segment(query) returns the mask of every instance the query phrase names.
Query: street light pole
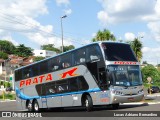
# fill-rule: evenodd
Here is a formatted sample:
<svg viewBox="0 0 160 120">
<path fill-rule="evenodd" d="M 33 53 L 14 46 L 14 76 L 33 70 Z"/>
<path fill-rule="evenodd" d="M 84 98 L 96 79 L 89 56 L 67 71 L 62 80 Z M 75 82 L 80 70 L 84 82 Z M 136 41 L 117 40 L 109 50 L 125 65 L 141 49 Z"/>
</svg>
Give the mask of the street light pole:
<svg viewBox="0 0 160 120">
<path fill-rule="evenodd" d="M 63 28 L 62 19 L 67 17 L 67 15 L 65 15 L 61 17 L 61 26 L 62 38 L 62 54 L 63 52 Z"/>
</svg>

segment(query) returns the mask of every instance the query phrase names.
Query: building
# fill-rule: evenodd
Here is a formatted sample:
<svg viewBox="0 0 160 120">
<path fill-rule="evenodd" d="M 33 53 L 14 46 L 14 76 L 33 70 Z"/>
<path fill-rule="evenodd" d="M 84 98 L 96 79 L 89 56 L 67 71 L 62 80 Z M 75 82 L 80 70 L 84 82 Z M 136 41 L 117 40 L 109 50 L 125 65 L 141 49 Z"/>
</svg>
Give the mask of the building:
<svg viewBox="0 0 160 120">
<path fill-rule="evenodd" d="M 57 55 L 57 53 L 53 51 L 43 50 L 35 50 L 33 51 L 34 55 L 35 56 L 39 56 L 47 58 L 50 57 Z"/>
<path fill-rule="evenodd" d="M 2 68 L 4 61 L 3 59 L 0 59 L 0 76 L 3 72 L 3 68 L 2 70 L 3 66 Z"/>
</svg>

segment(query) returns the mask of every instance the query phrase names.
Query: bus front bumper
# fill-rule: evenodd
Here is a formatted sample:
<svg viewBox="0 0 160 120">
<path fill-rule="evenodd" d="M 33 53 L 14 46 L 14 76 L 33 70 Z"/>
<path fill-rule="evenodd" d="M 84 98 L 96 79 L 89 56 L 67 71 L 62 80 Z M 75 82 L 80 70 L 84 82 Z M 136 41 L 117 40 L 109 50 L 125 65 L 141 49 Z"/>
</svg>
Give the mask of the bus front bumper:
<svg viewBox="0 0 160 120">
<path fill-rule="evenodd" d="M 144 94 L 138 94 L 136 95 L 112 95 L 111 104 L 116 103 L 123 103 L 136 102 L 142 101 L 144 98 Z"/>
</svg>

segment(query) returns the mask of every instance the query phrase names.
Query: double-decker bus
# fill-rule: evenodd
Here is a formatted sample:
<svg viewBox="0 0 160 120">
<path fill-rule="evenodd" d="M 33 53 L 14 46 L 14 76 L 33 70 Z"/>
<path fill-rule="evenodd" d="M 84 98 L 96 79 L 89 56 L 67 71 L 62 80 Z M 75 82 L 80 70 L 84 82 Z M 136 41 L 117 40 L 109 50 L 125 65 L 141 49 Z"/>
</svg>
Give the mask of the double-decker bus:
<svg viewBox="0 0 160 120">
<path fill-rule="evenodd" d="M 83 106 L 87 111 L 91 111 L 94 105 L 111 105 L 114 109 L 118 108 L 120 103 L 124 103 L 137 101 L 141 101 L 144 96 L 143 90 L 141 73 L 139 63 L 136 58 L 129 44 L 124 43 L 112 42 L 97 42 L 60 54 L 56 56 L 45 59 L 23 67 L 19 68 L 15 70 L 15 82 L 17 101 L 18 108 L 21 110 L 38 111 L 42 108 L 66 107 L 79 106 Z"/>
</svg>

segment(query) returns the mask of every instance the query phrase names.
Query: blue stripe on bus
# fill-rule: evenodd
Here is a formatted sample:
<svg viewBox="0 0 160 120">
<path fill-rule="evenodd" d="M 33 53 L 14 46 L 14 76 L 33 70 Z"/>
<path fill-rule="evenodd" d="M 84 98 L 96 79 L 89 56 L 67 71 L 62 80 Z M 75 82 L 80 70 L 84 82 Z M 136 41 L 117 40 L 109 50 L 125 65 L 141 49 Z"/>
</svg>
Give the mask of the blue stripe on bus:
<svg viewBox="0 0 160 120">
<path fill-rule="evenodd" d="M 90 92 L 88 93 L 92 92 L 96 92 L 101 91 L 99 88 L 89 89 L 89 90 L 74 92 L 70 92 L 61 94 L 57 94 L 42 96 L 31 96 L 33 97 L 29 96 L 28 96 L 24 94 L 16 87 L 16 93 L 17 97 L 19 97 L 21 99 L 26 100 L 30 100 L 36 98 L 34 99 L 47 98 L 53 97 L 64 96 L 76 94 L 81 94 L 85 92 Z"/>
</svg>

